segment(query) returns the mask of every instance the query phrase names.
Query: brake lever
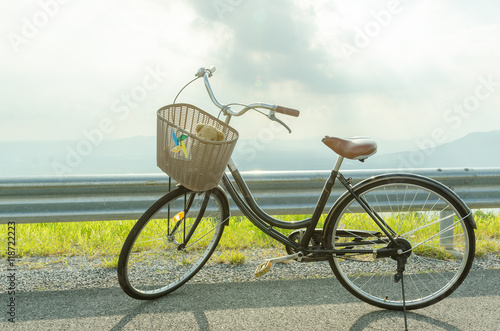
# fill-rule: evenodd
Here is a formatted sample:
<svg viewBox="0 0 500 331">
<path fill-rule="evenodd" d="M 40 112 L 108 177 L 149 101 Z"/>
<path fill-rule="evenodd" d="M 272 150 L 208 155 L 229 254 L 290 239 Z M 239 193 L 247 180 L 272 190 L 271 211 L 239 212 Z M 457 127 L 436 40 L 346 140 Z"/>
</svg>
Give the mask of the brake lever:
<svg viewBox="0 0 500 331">
<path fill-rule="evenodd" d="M 203 77 L 206 72 L 208 71 L 209 73 L 209 77 L 212 77 L 213 73 L 216 71 L 216 67 L 214 66 L 212 66 L 208 69 L 207 69 L 203 67 L 199 68 L 195 76 L 199 78 Z"/>
<path fill-rule="evenodd" d="M 270 119 L 273 121 L 277 122 L 286 128 L 290 134 L 292 132 L 290 128 L 283 122 L 277 118 L 276 119 L 275 113 L 277 112 L 273 111 L 270 111 L 268 117 Z"/>
</svg>

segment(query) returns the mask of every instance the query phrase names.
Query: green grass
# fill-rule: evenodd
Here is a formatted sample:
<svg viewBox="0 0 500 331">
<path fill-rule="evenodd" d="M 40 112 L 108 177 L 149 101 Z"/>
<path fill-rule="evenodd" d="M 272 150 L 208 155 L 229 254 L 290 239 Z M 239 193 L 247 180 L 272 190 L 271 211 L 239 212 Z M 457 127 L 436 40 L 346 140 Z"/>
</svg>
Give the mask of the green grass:
<svg viewBox="0 0 500 331">
<path fill-rule="evenodd" d="M 244 263 L 246 258 L 245 254 L 242 252 L 238 250 L 232 249 L 225 249 L 221 251 L 223 252 L 217 253 L 215 255 L 215 260 L 217 263 L 224 264 L 239 265 Z"/>
<path fill-rule="evenodd" d="M 33 224 L 16 224 L 16 252 L 19 257 L 28 256 L 86 256 L 90 258 L 103 257 L 102 266 L 106 268 L 114 268 L 123 243 L 130 230 L 136 221 L 106 221 L 102 222 L 53 223 Z M 230 221 L 230 225 L 225 229 L 216 258 L 217 263 L 242 264 L 245 260 L 243 250 L 257 248 L 282 248 L 282 244 L 268 237 L 249 222 L 245 217 L 233 217 Z M 483 256 L 488 253 L 500 254 L 500 215 L 490 212 L 477 211 L 474 215 L 478 228 L 476 232 L 477 245 L 476 256 Z M 7 225 L 0 225 L 2 233 L 0 237 L 0 247 L 7 247 Z M 304 218 L 308 215 L 297 215 L 293 216 L 281 216 L 281 220 L 296 221 Z M 3 248 L 0 252 L 0 257 L 6 257 L 7 250 Z M 282 230 L 285 235 L 289 234 L 291 230 Z"/>
<path fill-rule="evenodd" d="M 52 223 L 20 224 L 16 224 L 16 252 L 18 257 L 29 256 L 47 256 L 60 255 L 73 256 L 83 255 L 91 257 L 108 256 L 117 256 L 126 237 L 136 221 L 106 221 L 102 222 Z M 0 243 L 1 247 L 7 247 L 7 225 L 1 225 L 3 235 L 0 238 Z M 1 250 L 0 256 L 6 257 L 6 250 Z"/>
<path fill-rule="evenodd" d="M 116 257 L 105 257 L 100 264 L 101 267 L 105 269 L 109 269 L 116 268 L 118 264 L 118 255 L 114 256 Z"/>
<path fill-rule="evenodd" d="M 476 239 L 476 256 L 481 257 L 488 253 L 500 254 L 500 215 L 490 212 L 478 211 L 474 213 L 474 218 L 476 222 L 477 226 L 477 230 L 475 231 Z"/>
<path fill-rule="evenodd" d="M 244 217 L 232 217 L 229 225 L 225 230 L 220 242 L 221 248 L 232 249 L 261 248 L 281 247 L 284 245 L 269 237 L 257 228 L 249 221 Z M 287 219 L 286 217 L 281 217 L 282 220 L 294 220 L 297 218 L 291 216 Z M 287 235 L 292 231 L 281 230 L 282 233 Z"/>
<path fill-rule="evenodd" d="M 440 260 L 449 260 L 453 259 L 453 255 L 445 249 L 422 245 L 417 247 L 412 251 L 416 254 L 420 256 L 424 256 Z"/>
</svg>

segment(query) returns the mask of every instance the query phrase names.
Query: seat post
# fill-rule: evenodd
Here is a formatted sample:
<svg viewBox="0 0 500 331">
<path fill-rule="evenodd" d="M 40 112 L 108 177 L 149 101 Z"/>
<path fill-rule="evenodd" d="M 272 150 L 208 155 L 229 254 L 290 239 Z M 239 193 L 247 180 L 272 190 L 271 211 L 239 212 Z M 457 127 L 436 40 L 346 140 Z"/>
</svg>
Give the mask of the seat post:
<svg viewBox="0 0 500 331">
<path fill-rule="evenodd" d="M 338 173 L 342 163 L 344 159 L 344 157 L 339 155 L 339 156 L 333 170 L 334 172 Z"/>
<path fill-rule="evenodd" d="M 303 236 L 301 243 L 302 247 L 307 247 L 310 239 L 312 238 L 315 228 L 324 209 L 330 195 L 338 174 L 338 172 L 344 158 L 344 157 L 339 155 L 339 158 L 338 158 L 334 168 L 331 173 L 330 176 L 325 183 L 321 194 L 319 198 L 314 211 L 311 217 L 311 224 L 315 224 L 313 226 L 309 226 Z"/>
</svg>

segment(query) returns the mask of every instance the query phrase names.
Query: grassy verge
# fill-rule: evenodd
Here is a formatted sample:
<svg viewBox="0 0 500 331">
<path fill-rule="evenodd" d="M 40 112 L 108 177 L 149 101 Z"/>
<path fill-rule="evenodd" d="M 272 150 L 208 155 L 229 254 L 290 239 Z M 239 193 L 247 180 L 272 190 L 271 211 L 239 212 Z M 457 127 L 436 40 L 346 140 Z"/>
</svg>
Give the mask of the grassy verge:
<svg viewBox="0 0 500 331">
<path fill-rule="evenodd" d="M 16 251 L 19 257 L 28 256 L 86 256 L 90 258 L 103 258 L 102 266 L 111 268 L 116 266 L 118 256 L 125 238 L 136 221 L 117 221 L 66 223 L 16 224 Z M 245 256 L 242 250 L 256 248 L 282 248 L 282 244 L 268 237 L 251 224 L 245 217 L 231 218 L 230 226 L 225 229 L 219 248 L 221 253 L 216 258 L 219 263 L 241 264 L 245 262 Z M 480 257 L 488 253 L 500 254 L 500 215 L 481 211 L 477 211 L 474 216 L 478 227 L 476 234 L 477 244 L 476 255 Z M 0 239 L 0 247 L 7 247 L 7 225 L 1 225 L 0 228 L 3 234 Z M 282 216 L 281 219 L 288 221 L 295 221 L 307 217 L 307 215 L 294 215 L 292 216 Z M 0 251 L 0 256 L 6 257 L 6 249 Z M 285 235 L 291 231 L 283 231 Z"/>
<path fill-rule="evenodd" d="M 500 255 L 500 215 L 490 212 L 476 211 L 474 214 L 474 218 L 476 222 L 477 226 L 477 230 L 475 231 L 476 239 L 476 256 L 481 257 L 488 253 L 492 253 Z"/>
</svg>

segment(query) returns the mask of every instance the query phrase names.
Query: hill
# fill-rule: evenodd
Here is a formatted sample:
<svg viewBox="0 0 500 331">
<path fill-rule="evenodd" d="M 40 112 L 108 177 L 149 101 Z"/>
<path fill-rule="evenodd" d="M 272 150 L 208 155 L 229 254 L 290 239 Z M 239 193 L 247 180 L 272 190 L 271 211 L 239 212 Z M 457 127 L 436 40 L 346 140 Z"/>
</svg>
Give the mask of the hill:
<svg viewBox="0 0 500 331">
<path fill-rule="evenodd" d="M 86 174 L 162 173 L 156 166 L 156 138 L 139 136 L 135 137 L 106 141 L 95 146 L 77 141 L 52 141 L 6 142 L 0 143 L 1 158 L 0 167 L 0 177 Z M 379 153 L 364 162 L 346 160 L 344 169 L 394 169 L 417 168 L 478 167 L 500 167 L 500 154 L 497 146 L 500 146 L 500 131 L 471 133 L 457 140 L 432 148 L 383 153 L 394 149 L 398 142 L 379 140 Z M 241 171 L 262 170 L 326 170 L 332 168 L 336 160 L 336 155 L 318 140 L 310 141 L 279 140 L 267 141 L 260 141 L 254 138 L 240 139 L 233 156 Z"/>
</svg>

